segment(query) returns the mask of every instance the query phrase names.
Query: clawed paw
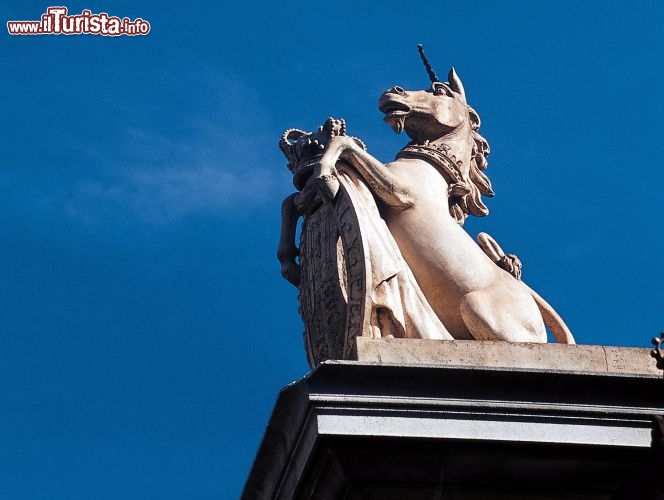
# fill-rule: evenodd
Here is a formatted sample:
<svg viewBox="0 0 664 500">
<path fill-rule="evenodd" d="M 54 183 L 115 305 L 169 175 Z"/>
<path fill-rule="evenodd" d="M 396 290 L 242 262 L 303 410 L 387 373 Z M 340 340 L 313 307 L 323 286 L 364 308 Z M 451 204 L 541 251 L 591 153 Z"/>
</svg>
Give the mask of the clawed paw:
<svg viewBox="0 0 664 500">
<path fill-rule="evenodd" d="M 293 262 L 289 262 L 282 265 L 281 273 L 283 277 L 292 284 L 297 287 L 299 287 L 300 281 L 300 267 L 297 263 Z"/>
</svg>

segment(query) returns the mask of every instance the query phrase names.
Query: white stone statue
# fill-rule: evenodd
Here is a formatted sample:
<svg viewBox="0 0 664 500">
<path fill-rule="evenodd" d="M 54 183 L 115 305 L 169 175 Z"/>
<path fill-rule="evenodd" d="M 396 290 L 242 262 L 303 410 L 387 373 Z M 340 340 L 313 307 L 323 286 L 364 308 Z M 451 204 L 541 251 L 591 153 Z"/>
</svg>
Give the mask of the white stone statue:
<svg viewBox="0 0 664 500">
<path fill-rule="evenodd" d="M 314 134 L 291 129 L 282 136 L 281 147 L 288 159 L 298 192 L 284 200 L 282 235 L 278 256 L 282 264 L 282 274 L 300 289 L 301 307 L 310 362 L 349 357 L 355 336 L 496 340 L 519 342 L 547 342 L 545 322 L 559 343 L 575 343 L 571 332 L 550 305 L 520 280 L 521 264 L 514 255 L 506 255 L 492 237 L 480 232 L 476 243 L 461 227 L 468 214 L 483 216 L 489 213 L 480 196 L 494 194 L 485 173 L 489 144 L 479 133 L 480 117 L 467 103 L 463 85 L 452 67 L 447 82 L 440 82 L 419 47 L 433 85 L 427 90 L 408 91 L 396 86 L 383 93 L 378 102 L 385 121 L 398 133 L 405 131 L 411 140 L 397 155 L 395 162 L 384 164 L 369 154 L 361 141 L 346 135 L 344 121 L 330 119 Z M 300 249 L 293 243 L 298 217 L 304 216 Z M 361 282 L 352 281 L 361 274 Z"/>
</svg>

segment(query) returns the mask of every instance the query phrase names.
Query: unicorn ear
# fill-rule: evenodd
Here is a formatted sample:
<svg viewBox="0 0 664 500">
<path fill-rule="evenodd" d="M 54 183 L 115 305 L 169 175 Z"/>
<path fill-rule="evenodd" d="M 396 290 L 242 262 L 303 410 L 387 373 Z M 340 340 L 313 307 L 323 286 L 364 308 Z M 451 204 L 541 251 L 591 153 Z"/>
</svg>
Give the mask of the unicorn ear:
<svg viewBox="0 0 664 500">
<path fill-rule="evenodd" d="M 463 85 L 453 66 L 449 71 L 448 78 L 448 82 L 452 90 L 458 93 L 465 98 L 465 93 Z"/>
</svg>

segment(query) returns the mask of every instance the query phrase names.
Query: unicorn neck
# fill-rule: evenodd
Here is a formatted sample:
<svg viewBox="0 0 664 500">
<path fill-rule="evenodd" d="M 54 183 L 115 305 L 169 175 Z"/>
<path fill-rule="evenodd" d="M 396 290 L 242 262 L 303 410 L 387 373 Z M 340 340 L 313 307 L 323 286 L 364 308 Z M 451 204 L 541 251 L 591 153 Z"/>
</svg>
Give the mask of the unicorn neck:
<svg viewBox="0 0 664 500">
<path fill-rule="evenodd" d="M 471 155 L 473 146 L 473 142 L 470 128 L 466 123 L 451 132 L 435 140 L 428 143 L 429 146 L 439 150 L 442 149 L 448 152 L 448 156 L 457 164 L 462 172 L 467 172 L 470 165 Z M 459 160 L 462 165 L 458 165 Z"/>
</svg>

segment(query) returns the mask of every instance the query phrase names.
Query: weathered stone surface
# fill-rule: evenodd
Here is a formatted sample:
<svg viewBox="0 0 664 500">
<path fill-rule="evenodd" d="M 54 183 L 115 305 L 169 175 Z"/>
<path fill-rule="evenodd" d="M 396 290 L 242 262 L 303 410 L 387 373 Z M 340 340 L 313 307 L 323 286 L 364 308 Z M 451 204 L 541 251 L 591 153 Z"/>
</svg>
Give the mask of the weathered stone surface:
<svg viewBox="0 0 664 500">
<path fill-rule="evenodd" d="M 561 371 L 624 374 L 661 375 L 648 349 L 589 345 L 543 344 L 537 343 L 515 343 L 488 341 L 440 341 L 392 339 L 374 339 L 359 337 L 352 358 L 361 362 L 385 364 L 471 366 L 515 369 L 556 370 Z"/>
</svg>

